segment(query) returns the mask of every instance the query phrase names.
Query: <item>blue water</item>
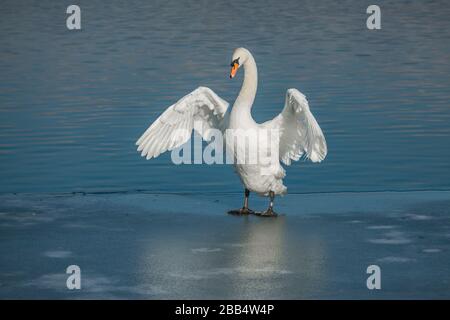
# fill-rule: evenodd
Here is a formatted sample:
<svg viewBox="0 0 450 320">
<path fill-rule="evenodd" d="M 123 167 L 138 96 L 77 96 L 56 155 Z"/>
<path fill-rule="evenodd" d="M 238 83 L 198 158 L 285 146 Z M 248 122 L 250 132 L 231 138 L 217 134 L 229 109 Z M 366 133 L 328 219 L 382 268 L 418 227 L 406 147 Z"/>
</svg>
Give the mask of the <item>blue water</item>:
<svg viewBox="0 0 450 320">
<path fill-rule="evenodd" d="M 229 166 L 173 165 L 168 154 L 147 162 L 136 152 L 134 142 L 153 120 L 169 105 L 201 84 L 207 86 L 232 104 L 241 84 L 242 74 L 231 81 L 228 77 L 230 57 L 234 48 L 244 46 L 252 51 L 258 65 L 260 83 L 252 115 L 258 121 L 269 120 L 281 111 L 286 88 L 295 87 L 307 95 L 311 107 L 327 138 L 329 155 L 323 164 L 297 163 L 287 168 L 286 184 L 290 193 L 348 191 L 450 189 L 450 71 L 450 8 L 445 1 L 381 1 L 382 30 L 370 31 L 365 27 L 366 9 L 372 1 L 185 1 L 76 1 L 82 11 L 82 31 L 68 31 L 65 25 L 67 1 L 21 1 L 3 0 L 0 10 L 0 192 L 99 192 L 144 190 L 158 192 L 241 192 L 239 181 Z"/>
</svg>

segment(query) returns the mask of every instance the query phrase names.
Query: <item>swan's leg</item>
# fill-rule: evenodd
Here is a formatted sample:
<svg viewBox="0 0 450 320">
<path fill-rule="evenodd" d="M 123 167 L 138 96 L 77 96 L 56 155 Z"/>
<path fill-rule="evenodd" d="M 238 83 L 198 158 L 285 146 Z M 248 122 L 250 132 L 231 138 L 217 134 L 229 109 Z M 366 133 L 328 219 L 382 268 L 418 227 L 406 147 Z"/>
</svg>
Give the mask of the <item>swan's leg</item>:
<svg viewBox="0 0 450 320">
<path fill-rule="evenodd" d="M 244 204 L 242 208 L 237 210 L 232 210 L 227 213 L 237 215 L 243 215 L 252 214 L 254 213 L 253 210 L 249 209 L 248 205 L 248 201 L 250 193 L 251 192 L 247 189 L 245 189 L 245 191 Z"/>
<path fill-rule="evenodd" d="M 273 207 L 274 200 L 275 196 L 275 193 L 272 191 L 269 192 L 270 201 L 269 206 L 267 210 L 263 212 L 257 213 L 257 215 L 264 217 L 276 217 L 278 214 L 274 212 Z"/>
</svg>

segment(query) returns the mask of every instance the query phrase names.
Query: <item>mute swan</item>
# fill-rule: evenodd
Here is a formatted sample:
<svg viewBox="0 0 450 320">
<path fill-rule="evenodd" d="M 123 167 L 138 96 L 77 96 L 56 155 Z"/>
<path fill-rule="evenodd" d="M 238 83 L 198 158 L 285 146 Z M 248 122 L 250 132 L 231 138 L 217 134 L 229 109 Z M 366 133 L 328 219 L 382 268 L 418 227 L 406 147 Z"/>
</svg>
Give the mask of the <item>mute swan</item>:
<svg viewBox="0 0 450 320">
<path fill-rule="evenodd" d="M 304 95 L 296 89 L 287 89 L 285 104 L 281 113 L 273 119 L 261 124 L 256 123 L 251 115 L 251 110 L 257 90 L 257 69 L 255 61 L 251 53 L 246 48 L 237 48 L 232 55 L 230 78 L 234 78 L 239 68 L 243 65 L 244 71 L 244 80 L 240 91 L 231 111 L 227 113 L 228 103 L 215 94 L 210 88 L 200 87 L 184 97 L 167 109 L 144 133 L 136 143 L 141 154 L 148 159 L 156 157 L 168 150 L 172 150 L 182 145 L 189 140 L 193 130 L 198 131 L 206 141 L 210 138 L 205 130 L 198 130 L 194 125 L 194 121 L 200 121 L 203 127 L 207 129 L 218 129 L 222 132 L 239 129 L 260 131 L 265 130 L 275 130 L 279 132 L 275 145 L 277 157 L 276 161 L 269 164 L 237 162 L 233 163 L 244 187 L 244 204 L 242 209 L 228 211 L 232 214 L 256 214 L 262 216 L 277 216 L 272 207 L 275 195 L 281 195 L 287 192 L 282 180 L 285 176 L 285 171 L 279 161 L 289 166 L 292 160 L 296 161 L 302 158 L 309 159 L 313 162 L 321 162 L 327 154 L 327 145 L 322 131 L 310 110 L 308 103 Z M 257 213 L 248 208 L 248 199 L 251 191 L 270 198 L 269 208 L 265 211 Z M 253 139 L 247 142 L 251 145 L 257 145 L 267 141 Z M 235 141 L 224 140 L 227 147 L 233 147 Z M 187 134 L 179 135 L 174 133 L 179 129 L 184 129 Z M 255 150 L 246 145 L 244 154 L 250 150 Z M 234 157 L 237 158 L 236 149 L 232 148 Z"/>
</svg>

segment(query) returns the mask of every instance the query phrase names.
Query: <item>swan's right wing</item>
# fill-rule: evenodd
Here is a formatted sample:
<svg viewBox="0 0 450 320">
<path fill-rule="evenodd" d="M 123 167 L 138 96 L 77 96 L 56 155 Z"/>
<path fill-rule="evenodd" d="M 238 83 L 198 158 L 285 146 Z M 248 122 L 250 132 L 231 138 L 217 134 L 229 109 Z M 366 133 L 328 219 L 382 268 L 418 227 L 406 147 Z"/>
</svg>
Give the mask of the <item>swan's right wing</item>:
<svg viewBox="0 0 450 320">
<path fill-rule="evenodd" d="M 142 156 L 146 156 L 147 160 L 158 156 L 165 151 L 170 151 L 180 146 L 190 139 L 193 129 L 200 132 L 205 140 L 209 140 L 208 129 L 216 129 L 223 130 L 226 112 L 229 104 L 214 93 L 211 89 L 204 87 L 200 87 L 195 90 L 181 99 L 164 111 L 160 117 L 156 119 L 137 141 L 138 149 Z M 201 129 L 193 125 L 197 120 L 201 126 Z"/>
</svg>

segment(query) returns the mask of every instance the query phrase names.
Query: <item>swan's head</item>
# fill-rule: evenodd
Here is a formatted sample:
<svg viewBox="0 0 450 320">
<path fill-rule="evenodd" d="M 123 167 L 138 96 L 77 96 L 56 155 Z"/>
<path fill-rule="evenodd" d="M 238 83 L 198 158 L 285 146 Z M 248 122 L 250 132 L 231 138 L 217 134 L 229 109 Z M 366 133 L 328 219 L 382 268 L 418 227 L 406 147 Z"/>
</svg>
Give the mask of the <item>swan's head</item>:
<svg viewBox="0 0 450 320">
<path fill-rule="evenodd" d="M 230 66 L 231 66 L 230 76 L 230 80 L 232 77 L 233 79 L 236 74 L 240 66 L 244 65 L 250 54 L 248 50 L 244 48 L 238 48 L 234 50 Z"/>
</svg>

